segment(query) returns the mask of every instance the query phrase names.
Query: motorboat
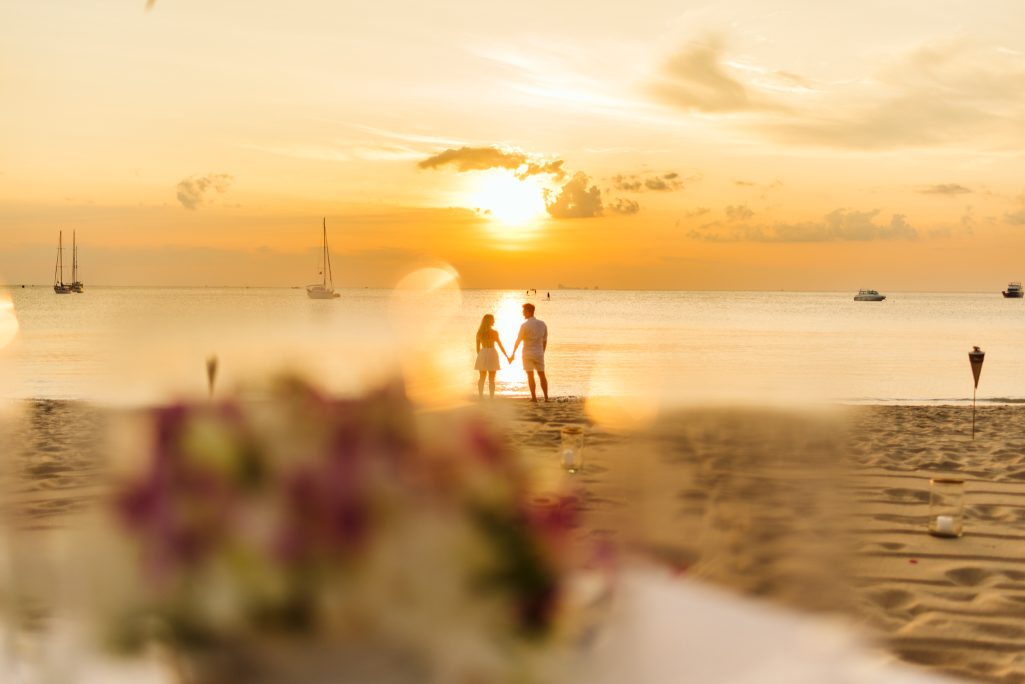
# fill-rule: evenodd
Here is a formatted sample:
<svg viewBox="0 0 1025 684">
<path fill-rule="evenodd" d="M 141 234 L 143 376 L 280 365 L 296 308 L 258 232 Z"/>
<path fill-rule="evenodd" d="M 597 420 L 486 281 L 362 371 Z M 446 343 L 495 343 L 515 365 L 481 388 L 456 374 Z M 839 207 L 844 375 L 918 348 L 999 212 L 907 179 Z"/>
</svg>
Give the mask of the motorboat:
<svg viewBox="0 0 1025 684">
<path fill-rule="evenodd" d="M 881 295 L 878 291 L 871 289 L 861 289 L 854 297 L 854 301 L 882 301 L 886 299 L 885 295 Z"/>
<path fill-rule="evenodd" d="M 1023 298 L 1025 295 L 1025 291 L 1023 291 L 1021 282 L 1014 281 L 1009 283 L 1006 290 L 1002 291 L 1003 297 L 1008 298 Z"/>
</svg>

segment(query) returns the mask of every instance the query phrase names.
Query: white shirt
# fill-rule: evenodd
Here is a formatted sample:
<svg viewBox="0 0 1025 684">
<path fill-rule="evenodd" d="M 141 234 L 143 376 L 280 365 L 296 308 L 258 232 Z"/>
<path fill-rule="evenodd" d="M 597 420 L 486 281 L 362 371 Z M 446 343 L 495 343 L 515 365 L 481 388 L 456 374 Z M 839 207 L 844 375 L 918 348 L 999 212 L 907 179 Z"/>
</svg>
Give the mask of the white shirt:
<svg viewBox="0 0 1025 684">
<path fill-rule="evenodd" d="M 544 351 L 547 340 L 548 333 L 546 324 L 542 321 L 534 317 L 530 317 L 524 321 L 520 328 L 517 340 L 523 342 L 523 357 L 536 358 L 540 359 L 544 357 Z"/>
</svg>

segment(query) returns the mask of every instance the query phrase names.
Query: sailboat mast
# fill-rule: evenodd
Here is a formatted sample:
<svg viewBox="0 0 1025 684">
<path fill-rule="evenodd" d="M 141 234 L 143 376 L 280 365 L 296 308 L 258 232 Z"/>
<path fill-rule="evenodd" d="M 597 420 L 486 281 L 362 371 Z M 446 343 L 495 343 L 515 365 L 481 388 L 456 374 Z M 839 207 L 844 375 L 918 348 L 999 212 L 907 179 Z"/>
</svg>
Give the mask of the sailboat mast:
<svg viewBox="0 0 1025 684">
<path fill-rule="evenodd" d="M 327 252 L 326 229 L 326 218 L 324 216 L 322 226 L 322 287 L 326 288 L 327 280 Z"/>
<path fill-rule="evenodd" d="M 59 231 L 59 238 L 57 258 L 55 262 L 54 283 L 55 285 L 59 283 L 58 276 L 58 270 L 60 266 L 60 254 L 61 246 L 60 248 L 61 240 L 60 236 L 61 234 Z"/>
<path fill-rule="evenodd" d="M 58 261 L 60 275 L 59 282 L 63 285 L 63 273 L 62 250 L 62 230 L 59 233 Z"/>
<path fill-rule="evenodd" d="M 73 231 L 73 264 L 72 279 L 73 283 L 77 282 L 77 252 L 76 231 Z"/>
<path fill-rule="evenodd" d="M 325 256 L 325 260 L 327 275 L 333 289 L 333 274 L 331 269 L 330 254 L 326 238 L 326 218 L 325 220 L 324 245 Z"/>
</svg>

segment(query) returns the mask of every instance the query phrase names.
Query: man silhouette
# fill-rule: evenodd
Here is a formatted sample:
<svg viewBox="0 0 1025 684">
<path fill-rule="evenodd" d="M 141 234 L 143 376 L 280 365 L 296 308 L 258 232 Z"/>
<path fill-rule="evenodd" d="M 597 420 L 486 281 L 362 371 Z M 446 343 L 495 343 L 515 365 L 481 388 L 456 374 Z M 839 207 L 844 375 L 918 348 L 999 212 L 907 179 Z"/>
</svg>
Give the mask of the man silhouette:
<svg viewBox="0 0 1025 684">
<path fill-rule="evenodd" d="M 523 351 L 522 362 L 527 375 L 532 402 L 537 402 L 534 372 L 536 371 L 539 379 L 545 402 L 548 402 L 548 385 L 545 373 L 544 356 L 547 346 L 548 333 L 546 323 L 534 317 L 535 307 L 532 303 L 525 303 L 522 308 L 525 321 L 521 326 L 511 354 L 508 358 L 511 364 L 521 343 L 523 344 Z"/>
</svg>

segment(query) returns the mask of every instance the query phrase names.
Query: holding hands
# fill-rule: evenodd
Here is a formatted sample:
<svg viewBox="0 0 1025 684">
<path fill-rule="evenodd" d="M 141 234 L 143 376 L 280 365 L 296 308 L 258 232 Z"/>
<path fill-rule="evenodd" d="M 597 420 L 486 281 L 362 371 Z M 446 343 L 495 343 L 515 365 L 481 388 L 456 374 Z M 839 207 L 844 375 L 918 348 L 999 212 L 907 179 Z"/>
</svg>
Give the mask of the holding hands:
<svg viewBox="0 0 1025 684">
<path fill-rule="evenodd" d="M 506 357 L 509 363 L 512 363 L 514 359 L 514 355 L 507 355 L 507 357 Z"/>
</svg>

